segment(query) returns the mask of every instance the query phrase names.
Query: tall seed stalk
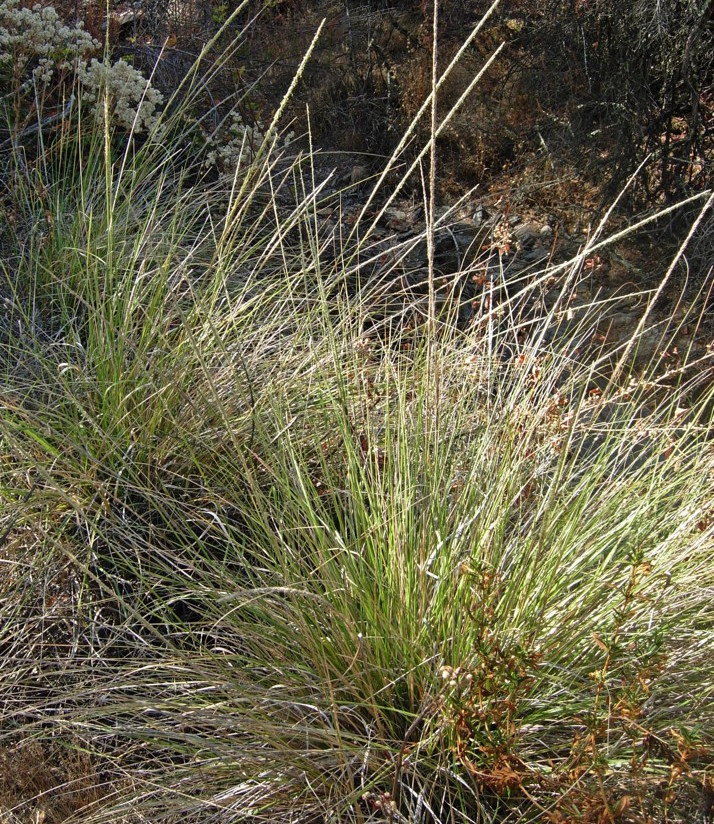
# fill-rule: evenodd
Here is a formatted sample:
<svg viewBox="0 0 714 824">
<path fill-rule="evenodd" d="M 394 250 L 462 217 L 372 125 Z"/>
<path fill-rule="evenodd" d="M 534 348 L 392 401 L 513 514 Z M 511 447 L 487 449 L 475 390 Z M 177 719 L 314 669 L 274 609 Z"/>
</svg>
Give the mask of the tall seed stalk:
<svg viewBox="0 0 714 824">
<path fill-rule="evenodd" d="M 438 24 L 439 4 L 438 0 L 434 0 L 432 28 L 432 62 L 431 97 L 430 160 L 428 194 L 428 202 L 426 211 L 427 227 L 426 237 L 427 243 L 428 287 L 428 342 L 427 361 L 428 377 L 427 386 L 433 386 L 433 409 L 427 410 L 433 414 L 433 425 L 434 437 L 438 439 L 439 427 L 439 410 L 440 386 L 436 347 L 436 300 L 434 262 L 435 246 L 435 235 L 434 231 L 436 196 L 436 153 L 437 107 L 438 61 Z M 427 418 L 427 432 L 432 431 L 429 422 L 430 414 Z M 429 403 L 429 394 L 426 401 Z"/>
</svg>

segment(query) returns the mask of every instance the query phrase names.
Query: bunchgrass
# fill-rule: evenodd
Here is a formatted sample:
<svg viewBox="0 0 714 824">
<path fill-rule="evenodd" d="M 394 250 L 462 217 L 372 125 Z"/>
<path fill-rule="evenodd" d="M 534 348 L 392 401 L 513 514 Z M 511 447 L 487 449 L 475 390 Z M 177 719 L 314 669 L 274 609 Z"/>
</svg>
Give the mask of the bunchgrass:
<svg viewBox="0 0 714 824">
<path fill-rule="evenodd" d="M 230 193 L 182 166 L 181 117 L 138 147 L 115 150 L 114 137 L 89 121 L 39 154 L 33 178 L 19 171 L 11 181 L 17 219 L 1 269 L 8 319 L 3 329 L 0 480 L 2 547 L 2 814 L 10 820 L 139 821 L 406 822 L 663 820 L 706 784 L 712 761 L 714 601 L 711 421 L 712 397 L 705 361 L 662 375 L 653 363 L 638 373 L 630 361 L 638 340 L 616 352 L 588 345 L 602 308 L 597 302 L 573 317 L 567 303 L 600 236 L 569 264 L 530 273 L 515 294 L 483 302 L 479 321 L 457 329 L 458 309 L 430 283 L 428 303 L 402 289 L 398 249 L 378 273 L 364 261 L 385 255 L 366 216 L 341 246 L 340 225 L 322 218 L 325 197 L 311 175 L 313 156 L 281 157 L 270 138 L 236 174 Z M 10 758 L 26 773 L 45 759 L 50 779 L 32 784 L 6 767 Z M 539 311 L 535 286 L 555 279 L 561 299 Z"/>
</svg>

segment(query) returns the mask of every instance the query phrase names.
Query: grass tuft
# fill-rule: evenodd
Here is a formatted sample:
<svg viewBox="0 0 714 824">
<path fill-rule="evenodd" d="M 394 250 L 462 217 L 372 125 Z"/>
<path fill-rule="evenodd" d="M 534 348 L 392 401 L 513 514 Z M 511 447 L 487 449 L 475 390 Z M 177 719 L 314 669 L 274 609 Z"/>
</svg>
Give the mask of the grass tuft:
<svg viewBox="0 0 714 824">
<path fill-rule="evenodd" d="M 638 326 L 624 350 L 589 345 L 603 307 L 595 302 L 574 316 L 567 306 L 601 233 L 571 262 L 529 273 L 509 295 L 486 295 L 477 322 L 458 324 L 459 308 L 431 279 L 428 302 L 403 286 L 398 247 L 379 273 L 365 263 L 376 256 L 367 212 L 342 247 L 339 223 L 327 221 L 311 152 L 289 158 L 277 149 L 277 117 L 262 148 L 235 175 L 231 193 L 171 162 L 171 146 L 153 143 L 114 153 L 114 135 L 83 118 L 78 132 L 48 146 L 29 175 L 13 177 L 14 229 L 6 233 L 2 277 L 6 308 L 0 382 L 2 622 L 0 760 L 27 763 L 27 776 L 2 768 L 0 807 L 8 820 L 106 821 L 425 822 L 652 820 L 695 806 L 712 764 L 713 527 L 710 372 L 694 361 L 664 376 L 653 363 L 638 375 L 630 358 L 648 324 Z M 541 310 L 533 294 L 548 281 L 560 298 Z"/>
</svg>

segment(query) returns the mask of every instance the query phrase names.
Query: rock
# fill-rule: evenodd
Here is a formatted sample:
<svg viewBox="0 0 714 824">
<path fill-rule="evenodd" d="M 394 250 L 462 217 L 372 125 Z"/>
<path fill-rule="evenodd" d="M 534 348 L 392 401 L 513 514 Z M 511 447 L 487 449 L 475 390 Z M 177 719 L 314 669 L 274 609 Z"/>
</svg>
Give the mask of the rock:
<svg viewBox="0 0 714 824">
<path fill-rule="evenodd" d="M 606 335 L 608 345 L 612 347 L 619 347 L 622 353 L 635 332 L 640 318 L 636 312 L 616 312 L 608 317 L 603 318 L 599 325 L 600 332 Z M 630 357 L 635 368 L 640 369 L 646 368 L 658 354 L 663 343 L 661 328 L 651 327 L 644 329 L 632 346 Z"/>
<path fill-rule="evenodd" d="M 368 175 L 368 171 L 366 167 L 362 165 L 355 165 L 352 169 L 350 175 L 350 181 L 351 185 L 356 185 L 362 183 L 366 179 Z"/>
<path fill-rule="evenodd" d="M 627 339 L 635 330 L 637 325 L 637 320 L 632 314 L 625 312 L 616 312 L 602 319 L 600 326 L 601 333 L 606 334 L 609 342 L 616 342 Z"/>
<path fill-rule="evenodd" d="M 541 245 L 548 242 L 553 230 L 549 224 L 541 224 L 533 222 L 528 222 L 517 225 L 513 230 L 511 234 L 519 249 L 529 249 L 537 244 Z"/>
</svg>

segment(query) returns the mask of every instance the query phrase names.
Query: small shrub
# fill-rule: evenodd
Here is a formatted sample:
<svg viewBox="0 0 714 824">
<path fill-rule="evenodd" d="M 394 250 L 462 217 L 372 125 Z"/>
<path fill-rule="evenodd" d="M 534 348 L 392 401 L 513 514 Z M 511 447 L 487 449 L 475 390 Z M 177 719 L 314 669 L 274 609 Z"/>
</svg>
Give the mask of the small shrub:
<svg viewBox="0 0 714 824">
<path fill-rule="evenodd" d="M 100 50 L 100 44 L 84 30 L 81 23 L 71 26 L 64 24 L 54 8 L 37 4 L 30 9 L 19 6 L 18 0 L 4 0 L 0 6 L 0 88 L 6 100 L 4 115 L 14 141 L 42 130 L 44 125 L 56 126 L 71 115 L 76 117 L 76 109 L 67 105 L 76 90 L 82 95 L 89 110 L 101 120 L 104 115 L 104 94 L 109 97 L 109 109 L 113 115 L 112 127 L 135 132 L 150 131 L 156 122 L 157 110 L 164 99 L 141 74 L 124 61 L 101 61 L 92 55 Z M 51 108 L 60 109 L 59 118 Z"/>
</svg>

